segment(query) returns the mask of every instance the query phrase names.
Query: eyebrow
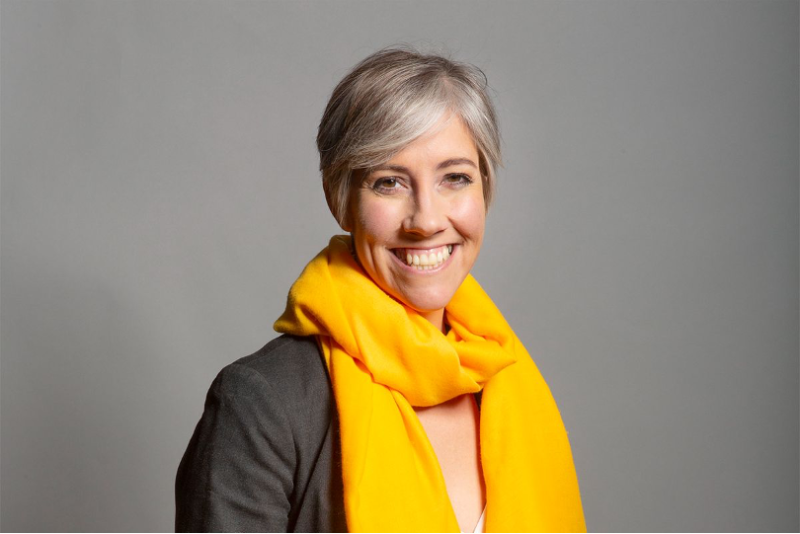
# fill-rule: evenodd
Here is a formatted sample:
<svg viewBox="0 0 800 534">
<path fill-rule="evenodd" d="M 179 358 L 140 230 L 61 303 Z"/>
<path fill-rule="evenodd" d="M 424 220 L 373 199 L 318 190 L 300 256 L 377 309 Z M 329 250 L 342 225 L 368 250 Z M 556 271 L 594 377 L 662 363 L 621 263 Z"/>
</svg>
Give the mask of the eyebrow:
<svg viewBox="0 0 800 534">
<path fill-rule="evenodd" d="M 467 158 L 453 158 L 442 161 L 438 164 L 436 168 L 438 170 L 457 165 L 467 165 L 477 169 L 477 165 L 471 160 Z M 388 170 L 400 172 L 409 173 L 409 169 L 405 166 L 392 164 L 382 164 L 369 169 L 369 173 L 384 170 Z"/>
<path fill-rule="evenodd" d="M 468 165 L 474 168 L 477 168 L 477 165 L 471 160 L 467 158 L 454 158 L 443 161 L 437 167 L 437 169 L 441 169 L 446 168 L 451 166 L 462 165 Z"/>
</svg>

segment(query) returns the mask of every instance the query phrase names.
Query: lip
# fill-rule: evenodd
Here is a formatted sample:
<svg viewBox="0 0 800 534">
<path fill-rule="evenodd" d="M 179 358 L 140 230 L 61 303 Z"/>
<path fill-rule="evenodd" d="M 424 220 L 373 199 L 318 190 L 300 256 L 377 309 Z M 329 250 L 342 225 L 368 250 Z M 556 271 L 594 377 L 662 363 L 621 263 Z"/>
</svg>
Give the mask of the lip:
<svg viewBox="0 0 800 534">
<path fill-rule="evenodd" d="M 460 245 L 453 243 L 447 243 L 449 244 L 421 249 L 402 247 L 398 247 L 389 250 L 389 254 L 394 261 L 402 268 L 411 273 L 422 276 L 435 274 L 441 271 L 447 267 L 458 250 Z M 394 251 L 399 249 L 406 250 L 417 250 L 422 253 L 448 245 L 452 246 L 452 251 L 447 259 L 434 269 L 423 270 L 419 270 L 414 266 L 406 263 L 398 258 Z"/>
</svg>

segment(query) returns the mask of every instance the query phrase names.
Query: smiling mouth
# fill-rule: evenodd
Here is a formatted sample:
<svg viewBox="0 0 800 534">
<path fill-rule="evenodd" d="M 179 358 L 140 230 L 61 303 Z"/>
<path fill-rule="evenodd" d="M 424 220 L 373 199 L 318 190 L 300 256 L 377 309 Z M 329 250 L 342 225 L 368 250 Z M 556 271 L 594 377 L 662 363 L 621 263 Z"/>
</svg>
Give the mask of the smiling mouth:
<svg viewBox="0 0 800 534">
<path fill-rule="evenodd" d="M 442 265 L 450 256 L 453 249 L 453 245 L 445 245 L 445 246 L 429 249 L 408 249 L 404 248 L 392 249 L 392 252 L 403 262 L 408 266 L 415 267 L 419 270 L 430 270 L 435 269 Z"/>
</svg>

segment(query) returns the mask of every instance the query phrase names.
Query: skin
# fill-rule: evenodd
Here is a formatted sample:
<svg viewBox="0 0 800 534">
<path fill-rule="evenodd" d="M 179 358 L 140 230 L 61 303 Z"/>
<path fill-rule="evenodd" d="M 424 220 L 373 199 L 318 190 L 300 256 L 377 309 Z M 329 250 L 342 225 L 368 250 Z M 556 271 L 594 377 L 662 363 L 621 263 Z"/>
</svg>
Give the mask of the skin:
<svg viewBox="0 0 800 534">
<path fill-rule="evenodd" d="M 414 141 L 385 164 L 363 174 L 351 197 L 350 210 L 343 228 L 351 233 L 359 262 L 375 283 L 395 299 L 418 312 L 440 330 L 445 332 L 444 309 L 474 265 L 483 241 L 486 214 L 477 148 L 467 128 L 458 115 L 446 115 L 430 131 Z M 439 405 L 415 410 L 439 461 L 452 506 L 462 531 L 473 531 L 485 505 L 485 486 L 480 463 L 479 442 L 479 413 L 473 395 L 462 395 Z M 419 271 L 397 257 L 396 250 L 403 249 L 402 257 L 409 251 L 421 252 L 452 244 L 453 250 L 449 259 L 433 270 Z"/>
<path fill-rule="evenodd" d="M 483 240 L 486 213 L 477 149 L 469 131 L 458 116 L 450 114 L 444 116 L 430 131 L 414 141 L 385 164 L 366 173 L 352 194 L 348 220 L 344 229 L 351 232 L 359 261 L 372 280 L 388 294 L 425 317 L 440 330 L 444 331 L 444 309 L 471 269 L 477 257 Z M 445 245 L 453 245 L 452 255 L 442 267 L 431 271 L 419 271 L 410 267 L 396 256 L 395 251 L 400 250 L 420 253 Z"/>
</svg>

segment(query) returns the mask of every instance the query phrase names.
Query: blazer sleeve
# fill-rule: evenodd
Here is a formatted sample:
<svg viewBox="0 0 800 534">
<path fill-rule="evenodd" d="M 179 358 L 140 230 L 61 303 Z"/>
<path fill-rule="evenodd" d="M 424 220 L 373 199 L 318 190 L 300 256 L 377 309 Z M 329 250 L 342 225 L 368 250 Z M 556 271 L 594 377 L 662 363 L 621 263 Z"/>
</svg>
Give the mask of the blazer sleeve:
<svg viewBox="0 0 800 534">
<path fill-rule="evenodd" d="M 176 532 L 190 531 L 287 532 L 296 460 L 296 452 L 290 423 L 282 403 L 265 377 L 251 368 L 234 363 L 223 369 L 212 384 L 206 399 L 204 411 L 181 462 L 176 479 Z"/>
</svg>

